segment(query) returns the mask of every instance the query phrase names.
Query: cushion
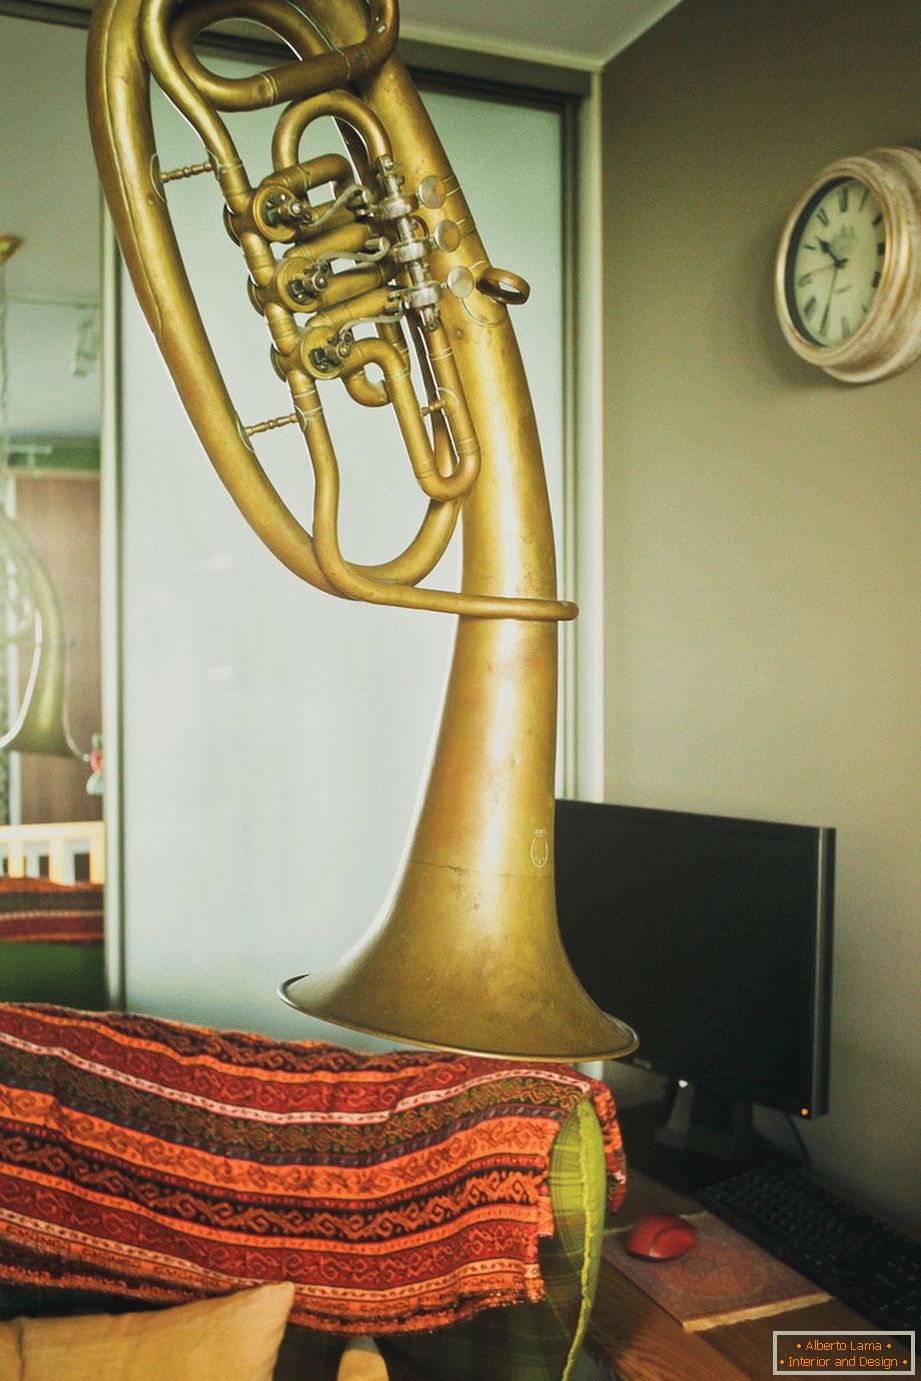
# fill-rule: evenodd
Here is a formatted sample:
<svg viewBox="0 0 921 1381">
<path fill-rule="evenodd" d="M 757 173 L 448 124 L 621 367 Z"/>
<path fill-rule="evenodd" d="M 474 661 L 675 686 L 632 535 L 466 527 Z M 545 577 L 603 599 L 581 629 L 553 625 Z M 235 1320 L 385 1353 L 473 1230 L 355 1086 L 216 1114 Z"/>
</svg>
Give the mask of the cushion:
<svg viewBox="0 0 921 1381">
<path fill-rule="evenodd" d="M 20 1327 L 18 1322 L 0 1323 L 0 1381 L 21 1381 Z"/>
<path fill-rule="evenodd" d="M 349 1339 L 344 1351 L 337 1375 L 337 1381 L 388 1381 L 388 1370 L 373 1340 L 367 1337 Z"/>
<path fill-rule="evenodd" d="M 21 1321 L 22 1371 L 10 1370 L 9 1377 L 32 1381 L 167 1381 L 270 1381 L 294 1293 L 293 1285 L 282 1283 L 259 1287 L 216 1299 L 151 1312 Z M 0 1379 L 7 1381 L 7 1373 L 0 1363 Z"/>
</svg>

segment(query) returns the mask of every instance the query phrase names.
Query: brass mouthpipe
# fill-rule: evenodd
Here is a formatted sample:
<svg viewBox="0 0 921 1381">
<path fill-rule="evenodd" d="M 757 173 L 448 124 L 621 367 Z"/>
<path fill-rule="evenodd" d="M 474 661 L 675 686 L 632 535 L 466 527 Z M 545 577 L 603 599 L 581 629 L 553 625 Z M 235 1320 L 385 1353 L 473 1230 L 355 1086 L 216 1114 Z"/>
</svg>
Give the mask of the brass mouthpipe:
<svg viewBox="0 0 921 1381">
<path fill-rule="evenodd" d="M 273 163 L 276 168 L 284 168 L 297 162 L 300 140 L 306 127 L 317 118 L 331 117 L 349 126 L 360 134 L 370 161 L 391 157 L 391 145 L 384 126 L 367 104 L 349 93 L 336 90 L 308 98 L 289 108 L 280 118 L 273 138 L 272 151 Z"/>
</svg>

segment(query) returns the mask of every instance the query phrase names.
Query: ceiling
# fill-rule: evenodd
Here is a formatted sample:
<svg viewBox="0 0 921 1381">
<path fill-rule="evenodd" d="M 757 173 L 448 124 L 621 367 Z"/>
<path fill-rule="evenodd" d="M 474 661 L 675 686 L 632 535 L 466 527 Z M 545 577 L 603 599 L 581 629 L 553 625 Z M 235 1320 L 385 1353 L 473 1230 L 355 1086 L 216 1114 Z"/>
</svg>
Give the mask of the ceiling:
<svg viewBox="0 0 921 1381">
<path fill-rule="evenodd" d="M 409 38 L 594 70 L 598 70 L 672 8 L 680 0 L 570 0 L 569 4 L 556 0 L 468 0 L 461 4 L 449 4 L 444 0 L 401 0 L 401 31 Z"/>
<path fill-rule="evenodd" d="M 599 70 L 676 5 L 680 0 L 572 0 L 567 4 L 557 0 L 468 0 L 450 5 L 447 0 L 400 0 L 401 31 L 407 38 L 475 51 L 592 70 Z M 91 10 L 93 0 L 59 0 L 60 8 Z"/>
</svg>

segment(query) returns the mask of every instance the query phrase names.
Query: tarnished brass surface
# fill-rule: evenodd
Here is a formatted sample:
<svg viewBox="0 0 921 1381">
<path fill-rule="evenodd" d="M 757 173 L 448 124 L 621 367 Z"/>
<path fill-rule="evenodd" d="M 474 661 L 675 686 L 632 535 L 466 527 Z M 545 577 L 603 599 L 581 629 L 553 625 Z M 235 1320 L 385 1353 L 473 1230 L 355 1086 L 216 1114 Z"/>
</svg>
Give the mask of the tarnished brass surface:
<svg viewBox="0 0 921 1381">
<path fill-rule="evenodd" d="M 548 499 L 533 409 L 506 302 L 522 300 L 528 286 L 512 272 L 492 270 L 467 205 L 420 99 L 393 49 L 397 30 L 396 0 L 308 0 L 298 8 L 280 0 L 101 0 L 91 28 L 88 79 L 91 128 L 101 177 L 134 287 L 202 443 L 246 519 L 289 569 L 324 591 L 371 602 L 450 612 L 461 616 L 440 735 L 422 815 L 395 900 L 357 948 L 330 970 L 285 983 L 285 1000 L 325 1020 L 417 1044 L 515 1057 L 566 1060 L 618 1057 L 635 1048 L 634 1032 L 596 1007 L 580 987 L 561 947 L 554 908 L 553 827 L 558 620 L 575 617 L 576 607 L 558 600 Z M 312 535 L 287 510 L 258 463 L 250 438 L 229 398 L 189 288 L 169 218 L 148 110 L 148 69 L 200 135 L 225 201 L 224 222 L 250 269 L 250 299 L 270 330 L 273 366 L 287 382 L 316 478 Z M 393 406 L 416 480 L 428 499 L 427 513 L 408 549 L 372 568 L 348 561 L 338 544 L 339 467 L 322 408 L 322 391 L 338 378 L 358 405 Z M 191 48 L 205 26 L 230 15 L 258 20 L 287 41 L 296 60 L 272 72 L 235 80 L 208 73 Z M 273 141 L 270 170 L 252 185 L 218 112 L 286 103 Z M 299 142 L 308 123 L 327 114 L 338 120 L 352 162 L 335 155 L 300 163 Z M 440 557 L 460 516 L 464 535 L 461 591 L 417 588 Z M 370 321 L 377 335 L 354 338 L 353 329 Z"/>
<path fill-rule="evenodd" d="M 31 605 L 31 665 L 15 722 L 0 740 L 0 750 L 80 758 L 85 757 L 71 739 L 66 716 L 67 647 L 60 604 L 45 567 L 17 524 L 0 508 L 0 559 L 10 561 Z"/>
</svg>

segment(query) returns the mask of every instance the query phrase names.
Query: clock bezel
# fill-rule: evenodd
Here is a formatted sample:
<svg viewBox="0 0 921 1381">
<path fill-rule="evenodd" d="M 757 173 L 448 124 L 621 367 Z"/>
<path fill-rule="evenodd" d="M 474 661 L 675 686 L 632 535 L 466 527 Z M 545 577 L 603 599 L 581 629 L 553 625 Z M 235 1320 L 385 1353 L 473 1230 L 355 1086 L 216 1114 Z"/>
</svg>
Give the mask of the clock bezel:
<svg viewBox="0 0 921 1381">
<path fill-rule="evenodd" d="M 903 370 L 921 353 L 921 151 L 905 147 L 871 149 L 867 154 L 840 159 L 820 172 L 804 190 L 787 219 L 778 250 L 775 273 L 775 301 L 780 324 L 788 343 L 802 359 L 847 382 L 870 382 Z M 801 333 L 788 296 L 788 278 L 792 271 L 792 260 L 806 213 L 831 187 L 849 179 L 868 187 L 880 205 L 885 231 L 885 248 L 878 286 L 865 319 L 845 340 L 826 346 Z"/>
</svg>

